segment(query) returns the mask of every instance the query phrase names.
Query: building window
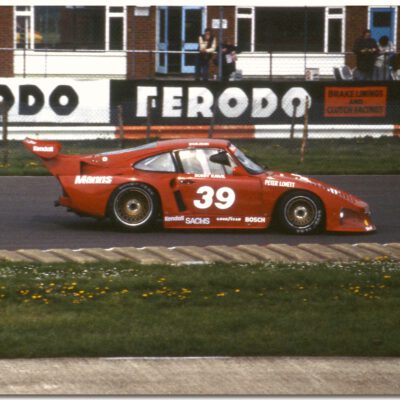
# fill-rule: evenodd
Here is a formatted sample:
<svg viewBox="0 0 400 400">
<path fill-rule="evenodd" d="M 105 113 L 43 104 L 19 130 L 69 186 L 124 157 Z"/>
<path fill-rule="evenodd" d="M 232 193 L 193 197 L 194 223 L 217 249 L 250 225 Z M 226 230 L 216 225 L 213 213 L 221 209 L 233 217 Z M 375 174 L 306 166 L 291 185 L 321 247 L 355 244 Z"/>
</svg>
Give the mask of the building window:
<svg viewBox="0 0 400 400">
<path fill-rule="evenodd" d="M 236 31 L 236 44 L 239 52 L 250 52 L 254 51 L 254 7 L 238 7 L 236 10 L 237 30 Z"/>
<path fill-rule="evenodd" d="M 236 43 L 240 51 L 281 52 L 338 52 L 343 51 L 344 23 L 344 7 L 241 7 L 237 7 L 236 12 L 237 27 L 236 32 Z"/>
<path fill-rule="evenodd" d="M 25 43 L 26 48 L 41 49 L 74 50 L 122 50 L 126 48 L 125 37 L 126 11 L 125 7 L 81 6 L 36 6 L 28 10 L 22 10 L 17 6 L 15 11 L 16 19 L 16 48 L 23 48 Z"/>
<path fill-rule="evenodd" d="M 276 7 L 261 7 L 256 9 L 256 30 L 255 51 L 261 51 L 284 52 L 322 52 L 324 44 L 323 38 L 324 28 L 324 8 L 319 8 L 315 7 L 311 8 L 304 7 L 300 8 Z"/>
<path fill-rule="evenodd" d="M 32 48 L 34 39 L 32 23 L 32 11 L 31 7 L 25 6 L 17 6 L 15 12 L 15 35 L 14 37 L 15 47 L 19 49 L 27 49 Z"/>
<path fill-rule="evenodd" d="M 124 31 L 126 31 L 126 20 L 125 16 L 126 12 L 126 7 L 106 7 L 107 17 L 106 19 L 107 21 L 106 50 L 123 50 L 126 48 Z"/>
<path fill-rule="evenodd" d="M 336 52 L 344 52 L 344 43 L 343 39 L 344 35 L 344 8 L 336 8 L 327 7 L 325 15 L 325 26 L 324 47 L 324 51 L 329 53 Z"/>
</svg>

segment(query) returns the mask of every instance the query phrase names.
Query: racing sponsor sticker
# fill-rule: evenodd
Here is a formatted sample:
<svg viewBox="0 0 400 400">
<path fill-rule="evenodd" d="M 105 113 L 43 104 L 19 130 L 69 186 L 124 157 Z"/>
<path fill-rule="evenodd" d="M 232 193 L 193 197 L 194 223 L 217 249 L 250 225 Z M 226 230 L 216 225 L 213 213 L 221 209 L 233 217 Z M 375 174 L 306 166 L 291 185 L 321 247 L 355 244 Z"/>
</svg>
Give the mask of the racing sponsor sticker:
<svg viewBox="0 0 400 400">
<path fill-rule="evenodd" d="M 189 146 L 210 146 L 210 143 L 208 142 L 191 142 L 190 141 Z"/>
<path fill-rule="evenodd" d="M 42 152 L 49 152 L 49 153 L 54 151 L 54 147 L 52 146 L 36 146 L 34 145 L 33 147 L 33 151 Z"/>
<path fill-rule="evenodd" d="M 218 222 L 241 222 L 242 220 L 242 218 L 240 217 L 229 216 L 225 216 L 223 217 L 217 217 L 216 220 Z"/>
<path fill-rule="evenodd" d="M 111 184 L 113 180 L 113 176 L 94 176 L 82 175 L 78 175 L 75 177 L 74 184 Z"/>
<path fill-rule="evenodd" d="M 250 217 L 245 217 L 244 222 L 247 223 L 264 223 L 266 222 L 266 218 L 265 217 L 257 216 L 248 216 Z"/>
<path fill-rule="evenodd" d="M 210 218 L 208 217 L 187 217 L 185 220 L 185 224 L 190 225 L 209 225 L 210 223 Z"/>
<path fill-rule="evenodd" d="M 204 178 L 221 179 L 225 179 L 226 176 L 221 174 L 194 174 L 194 177 L 197 178 Z"/>
<path fill-rule="evenodd" d="M 165 222 L 182 222 L 186 219 L 185 218 L 184 216 L 177 215 L 179 216 L 165 216 L 164 219 Z"/>
<path fill-rule="evenodd" d="M 284 181 L 279 181 L 271 179 L 266 179 L 265 182 L 265 186 L 282 187 L 294 188 L 295 187 L 295 183 L 294 182 Z"/>
</svg>

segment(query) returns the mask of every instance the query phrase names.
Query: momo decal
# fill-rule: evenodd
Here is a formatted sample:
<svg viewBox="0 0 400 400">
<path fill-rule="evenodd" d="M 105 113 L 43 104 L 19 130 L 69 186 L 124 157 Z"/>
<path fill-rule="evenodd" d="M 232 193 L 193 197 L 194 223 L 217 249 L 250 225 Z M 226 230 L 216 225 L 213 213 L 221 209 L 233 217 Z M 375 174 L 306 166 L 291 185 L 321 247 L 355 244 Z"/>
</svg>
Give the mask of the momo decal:
<svg viewBox="0 0 400 400">
<path fill-rule="evenodd" d="M 113 180 L 113 176 L 93 176 L 83 175 L 79 175 L 75 177 L 74 184 L 111 184 Z"/>
<path fill-rule="evenodd" d="M 185 224 L 190 225 L 209 225 L 210 223 L 210 218 L 208 217 L 199 217 L 195 218 L 187 217 L 185 220 Z"/>
</svg>

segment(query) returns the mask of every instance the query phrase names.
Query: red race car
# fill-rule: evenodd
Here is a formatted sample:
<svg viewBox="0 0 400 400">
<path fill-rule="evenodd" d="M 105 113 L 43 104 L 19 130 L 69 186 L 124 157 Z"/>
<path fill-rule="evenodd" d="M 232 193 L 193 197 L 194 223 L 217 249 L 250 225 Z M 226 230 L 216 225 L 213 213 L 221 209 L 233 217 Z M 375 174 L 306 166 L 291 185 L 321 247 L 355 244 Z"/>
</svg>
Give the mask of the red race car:
<svg viewBox="0 0 400 400">
<path fill-rule="evenodd" d="M 43 160 L 46 167 L 59 181 L 63 189 L 63 194 L 56 203 L 72 210 L 79 214 L 102 218 L 109 217 L 120 226 L 134 231 L 149 227 L 162 217 L 164 228 L 190 228 L 213 229 L 226 228 L 265 229 L 274 221 L 288 232 L 300 234 L 315 232 L 320 230 L 350 232 L 370 232 L 376 229 L 372 222 L 368 204 L 348 193 L 313 179 L 299 175 L 265 170 L 227 140 L 207 139 L 188 139 L 160 141 L 133 148 L 92 155 L 66 155 L 60 153 L 61 143 L 27 139 L 23 142 L 27 148 Z"/>
</svg>

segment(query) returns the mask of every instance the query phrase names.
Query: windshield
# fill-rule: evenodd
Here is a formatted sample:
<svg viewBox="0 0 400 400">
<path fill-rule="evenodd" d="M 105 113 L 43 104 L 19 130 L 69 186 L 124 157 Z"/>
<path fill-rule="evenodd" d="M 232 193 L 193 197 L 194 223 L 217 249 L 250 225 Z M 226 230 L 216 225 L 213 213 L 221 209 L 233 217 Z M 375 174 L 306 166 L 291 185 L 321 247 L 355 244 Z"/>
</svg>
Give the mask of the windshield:
<svg viewBox="0 0 400 400">
<path fill-rule="evenodd" d="M 252 160 L 247 156 L 240 150 L 236 148 L 234 152 L 234 154 L 238 160 L 239 160 L 242 165 L 249 173 L 254 175 L 263 173 L 264 172 L 264 168 L 259 165 Z"/>
</svg>

